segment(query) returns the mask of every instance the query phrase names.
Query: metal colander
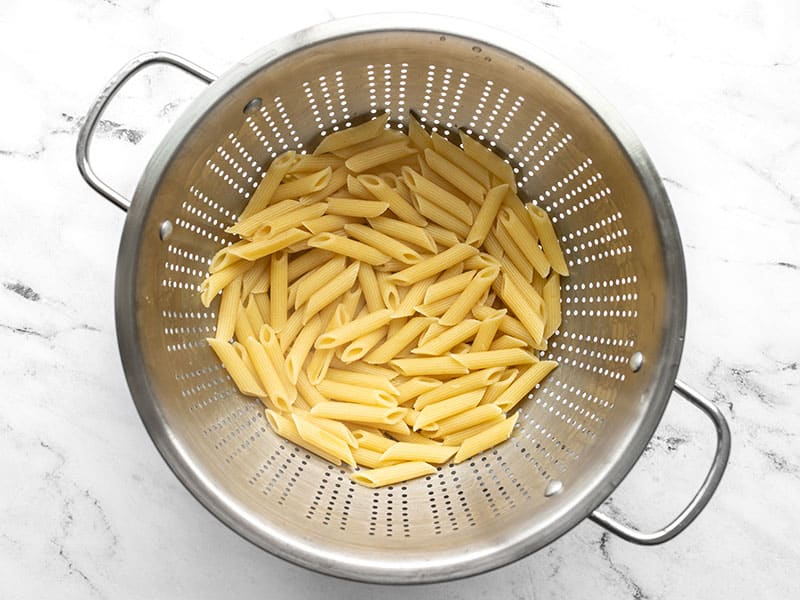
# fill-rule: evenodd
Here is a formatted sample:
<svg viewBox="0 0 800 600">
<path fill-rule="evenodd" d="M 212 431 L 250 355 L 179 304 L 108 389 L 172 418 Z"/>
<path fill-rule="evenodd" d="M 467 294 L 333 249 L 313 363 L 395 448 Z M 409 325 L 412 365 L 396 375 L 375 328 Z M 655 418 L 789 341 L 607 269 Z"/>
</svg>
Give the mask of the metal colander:
<svg viewBox="0 0 800 600">
<path fill-rule="evenodd" d="M 522 42 L 480 26 L 439 18 L 403 15 L 332 22 L 291 36 L 244 60 L 219 79 L 177 56 L 154 52 L 131 62 L 110 82 L 89 113 L 78 141 L 78 163 L 88 183 L 128 213 L 119 253 L 116 286 L 116 315 L 120 349 L 132 396 L 151 437 L 176 475 L 207 508 L 238 533 L 270 552 L 321 572 L 367 581 L 418 582 L 456 578 L 500 566 L 545 546 L 588 516 L 631 541 L 656 544 L 677 534 L 702 510 L 722 476 L 730 443 L 726 423 L 714 406 L 684 387 L 676 388 L 711 416 L 718 430 L 718 448 L 713 467 L 697 496 L 670 526 L 649 535 L 629 529 L 594 511 L 626 475 L 651 437 L 673 389 L 683 342 L 686 307 L 685 269 L 674 216 L 658 176 L 641 145 L 610 108 L 569 71 Z M 259 403 L 240 395 L 204 340 L 215 330 L 215 306 L 203 308 L 197 292 L 213 253 L 235 238 L 225 232 L 261 179 L 270 160 L 287 149 L 313 148 L 323 134 L 385 110 L 400 128 L 415 110 L 432 129 L 446 133 L 463 126 L 507 159 L 517 173 L 520 197 L 544 207 L 553 218 L 572 276 L 563 280 L 563 323 L 544 355 L 560 365 L 522 404 L 518 425 L 509 441 L 462 464 L 444 466 L 430 477 L 373 491 L 351 483 L 346 469 L 335 467 L 272 433 Z M 211 83 L 175 124 L 150 161 L 131 202 L 100 181 L 87 160 L 94 126 L 112 95 L 141 67 L 157 62 L 175 65 Z"/>
</svg>

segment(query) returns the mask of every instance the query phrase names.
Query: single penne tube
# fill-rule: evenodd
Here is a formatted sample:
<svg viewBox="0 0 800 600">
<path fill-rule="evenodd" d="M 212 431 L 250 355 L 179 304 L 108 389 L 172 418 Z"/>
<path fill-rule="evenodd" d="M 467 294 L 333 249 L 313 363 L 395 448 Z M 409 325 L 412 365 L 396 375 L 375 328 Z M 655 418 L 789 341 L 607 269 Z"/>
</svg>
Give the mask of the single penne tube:
<svg viewBox="0 0 800 600">
<path fill-rule="evenodd" d="M 499 379 L 494 383 L 487 387 L 485 395 L 481 401 L 481 405 L 494 403 L 497 398 L 515 381 L 519 373 L 519 369 L 505 369 L 500 375 Z"/>
<path fill-rule="evenodd" d="M 324 429 L 317 424 L 297 413 L 293 413 L 291 416 L 300 437 L 307 442 L 338 458 L 342 461 L 352 466 L 356 466 L 350 447 L 344 439 Z"/>
<path fill-rule="evenodd" d="M 377 217 L 384 213 L 389 207 L 388 203 L 374 200 L 367 200 L 352 198 L 339 198 L 329 197 L 327 201 L 327 214 L 353 217 L 372 218 Z"/>
<path fill-rule="evenodd" d="M 301 437 L 292 419 L 283 416 L 275 411 L 267 409 L 265 413 L 269 424 L 276 433 L 296 445 L 305 449 L 338 466 L 342 462 L 339 458 L 308 442 Z"/>
<path fill-rule="evenodd" d="M 417 431 L 425 427 L 439 422 L 443 420 L 478 406 L 486 389 L 477 389 L 453 396 L 439 402 L 428 405 L 421 409 L 413 427 L 413 431 Z"/>
<path fill-rule="evenodd" d="M 288 172 L 293 174 L 315 172 L 323 169 L 327 167 L 334 169 L 344 166 L 344 159 L 331 154 L 323 154 L 313 155 L 301 155 Z"/>
<path fill-rule="evenodd" d="M 370 488 L 376 488 L 432 474 L 436 472 L 436 468 L 425 462 L 414 461 L 401 463 L 389 466 L 366 470 L 361 470 L 354 473 L 349 477 L 355 482 Z"/>
<path fill-rule="evenodd" d="M 483 244 L 495 221 L 503 201 L 507 194 L 508 186 L 505 184 L 491 188 L 488 192 L 478 212 L 466 237 L 466 243 L 473 245 L 477 247 Z"/>
<path fill-rule="evenodd" d="M 460 445 L 463 441 L 480 433 L 488 429 L 494 425 L 505 420 L 503 413 L 492 417 L 482 423 L 477 424 L 473 426 L 447 435 L 442 438 L 442 443 L 453 446 L 454 445 Z"/>
<path fill-rule="evenodd" d="M 442 299 L 462 292 L 473 278 L 476 272 L 475 270 L 470 270 L 451 277 L 444 277 L 444 274 L 433 284 L 429 286 L 425 292 L 424 299 L 425 303 L 435 302 Z"/>
<path fill-rule="evenodd" d="M 408 123 L 408 136 L 412 145 L 416 147 L 419 151 L 424 151 L 425 149 L 433 147 L 431 139 L 429 135 L 425 129 L 416 118 L 412 117 Z"/>
<path fill-rule="evenodd" d="M 334 154 L 346 160 L 358 154 L 380 147 L 385 146 L 389 144 L 401 142 L 407 143 L 409 139 L 400 131 L 387 128 L 376 137 L 354 145 L 335 151 Z M 379 170 L 386 170 L 382 163 Z"/>
<path fill-rule="evenodd" d="M 412 343 L 434 320 L 426 317 L 416 317 L 409 320 L 395 335 L 388 339 L 380 346 L 370 352 L 363 360 L 368 363 L 373 364 L 380 364 L 387 363 L 400 353 L 403 349 Z"/>
<path fill-rule="evenodd" d="M 546 277 L 550 269 L 550 265 L 542 250 L 539 247 L 537 238 L 533 236 L 516 214 L 508 207 L 502 207 L 498 214 L 498 221 L 502 229 L 504 229 L 515 245 L 520 249 L 524 256 L 540 276 Z"/>
<path fill-rule="evenodd" d="M 281 184 L 276 188 L 271 201 L 275 202 L 287 199 L 296 199 L 302 196 L 305 196 L 322 189 L 327 185 L 331 178 L 332 172 L 332 168 L 328 167 L 318 171 Z"/>
<path fill-rule="evenodd" d="M 253 262 L 251 268 L 246 271 L 242 277 L 242 286 L 241 295 L 244 299 L 251 294 L 257 283 L 266 277 L 268 278 L 268 271 L 269 261 L 264 259 Z"/>
<path fill-rule="evenodd" d="M 307 242 L 310 247 L 314 247 L 323 248 L 337 254 L 347 256 L 372 265 L 379 265 L 389 260 L 389 256 L 363 243 L 327 232 L 313 235 Z"/>
<path fill-rule="evenodd" d="M 438 153 L 431 149 L 425 149 L 424 154 L 425 160 L 432 170 L 451 184 L 469 198 L 480 204 L 483 202 L 486 190 L 478 181 Z"/>
<path fill-rule="evenodd" d="M 252 374 L 241 357 L 237 353 L 232 345 L 227 342 L 214 338 L 207 338 L 207 342 L 222 363 L 236 386 L 243 394 L 256 397 L 264 397 L 266 393 L 262 385 Z"/>
<path fill-rule="evenodd" d="M 381 298 L 383 303 L 386 308 L 394 313 L 399 308 L 399 293 L 396 285 L 390 278 L 390 274 L 386 272 L 376 272 L 376 278 Z"/>
<path fill-rule="evenodd" d="M 504 257 L 504 251 L 502 247 L 493 232 L 490 231 L 487 235 L 484 241 L 483 246 L 487 254 L 497 261 L 500 262 Z"/>
<path fill-rule="evenodd" d="M 426 198 L 414 192 L 413 196 L 415 200 L 415 204 L 419 213 L 432 222 L 437 224 L 442 227 L 455 233 L 461 240 L 465 240 L 470 230 L 470 225 L 457 218 Z"/>
<path fill-rule="evenodd" d="M 420 376 L 409 378 L 411 379 L 396 386 L 397 392 L 396 397 L 399 404 L 402 404 L 419 396 L 419 395 L 437 388 L 442 384 L 441 380 L 432 377 Z"/>
<path fill-rule="evenodd" d="M 386 262 L 380 265 L 375 266 L 376 273 L 381 272 L 390 273 L 394 273 L 399 271 L 403 269 L 408 265 L 399 261 L 394 259 L 391 259 Z"/>
<path fill-rule="evenodd" d="M 317 202 L 322 201 L 334 194 L 345 188 L 348 174 L 346 167 L 343 166 L 332 171 L 330 178 L 327 183 L 323 188 L 306 195 L 300 196 L 299 202 L 304 205 L 313 204 Z"/>
<path fill-rule="evenodd" d="M 386 329 L 385 335 L 386 337 L 393 336 L 402 329 L 403 326 L 408 322 L 408 318 L 404 316 L 402 317 L 394 318 L 389 324 Z M 395 316 L 397 316 L 397 312 L 395 312 Z"/>
<path fill-rule="evenodd" d="M 544 379 L 558 364 L 554 361 L 540 361 L 532 365 L 518 376 L 518 378 L 494 401 L 504 412 L 508 413 L 525 397 L 532 391 L 534 387 Z"/>
<path fill-rule="evenodd" d="M 500 273 L 500 269 L 493 267 L 488 267 L 478 271 L 474 277 L 460 294 L 456 300 L 439 319 L 439 323 L 446 326 L 450 326 L 455 325 L 463 321 L 482 296 L 488 291 Z"/>
<path fill-rule="evenodd" d="M 437 336 L 428 340 L 423 344 L 411 350 L 412 354 L 438 356 L 447 352 L 460 343 L 474 336 L 477 332 L 481 322 L 474 319 L 466 319 L 456 325 L 448 328 L 444 332 Z"/>
<path fill-rule="evenodd" d="M 233 337 L 234 333 L 236 319 L 240 301 L 242 285 L 242 276 L 239 276 L 227 285 L 222 291 L 222 296 L 219 307 L 215 338 L 221 341 L 227 342 Z"/>
<path fill-rule="evenodd" d="M 288 268 L 288 281 L 292 282 L 330 260 L 334 255 L 326 250 L 318 248 L 311 248 L 302 254 L 293 256 Z"/>
<path fill-rule="evenodd" d="M 436 243 L 427 231 L 423 228 L 404 221 L 381 216 L 369 220 L 369 223 L 372 228 L 388 236 L 396 239 L 400 241 L 412 244 L 424 250 L 432 252 L 436 252 Z"/>
<path fill-rule="evenodd" d="M 484 146 L 478 141 L 474 139 L 464 132 L 459 131 L 464 153 L 492 173 L 504 183 L 511 187 L 515 186 L 515 179 L 514 172 L 511 166 L 490 149 Z"/>
<path fill-rule="evenodd" d="M 417 346 L 421 346 L 425 344 L 430 340 L 440 335 L 445 332 L 448 328 L 438 323 L 438 319 L 430 325 L 420 336 L 418 341 Z"/>
<path fill-rule="evenodd" d="M 315 416 L 337 420 L 383 425 L 392 425 L 400 422 L 405 414 L 405 409 L 394 407 L 389 407 L 343 402 L 329 401 L 318 404 L 311 409 L 311 414 Z"/>
<path fill-rule="evenodd" d="M 234 325 L 234 333 L 236 339 L 242 341 L 250 337 L 255 337 L 258 331 L 254 330 L 246 311 L 245 307 L 240 303 L 237 308 L 236 319 Z"/>
<path fill-rule="evenodd" d="M 396 191 L 390 187 L 388 183 L 378 176 L 369 174 L 359 175 L 358 180 L 370 193 L 375 198 L 380 201 L 388 203 L 390 211 L 400 220 L 413 225 L 420 226 L 425 226 L 427 223 L 426 219 L 420 215 L 412 205 Z"/>
<path fill-rule="evenodd" d="M 358 282 L 362 290 L 367 307 L 370 312 L 374 312 L 385 308 L 378 285 L 375 272 L 372 266 L 368 264 L 362 264 L 358 273 Z"/>
<path fill-rule="evenodd" d="M 468 269 L 478 270 L 489 267 L 502 267 L 502 263 L 490 254 L 482 252 L 468 259 L 464 263 L 464 269 L 470 270 Z"/>
<path fill-rule="evenodd" d="M 286 356 L 286 368 L 291 384 L 296 385 L 304 363 L 310 352 L 314 342 L 322 330 L 322 323 L 319 315 L 315 315 L 300 331 Z"/>
<path fill-rule="evenodd" d="M 263 237 L 253 241 L 248 242 L 240 247 L 231 250 L 231 254 L 233 254 L 249 261 L 253 261 L 268 255 L 272 254 L 311 237 L 311 234 L 298 228 L 293 228 L 279 233 L 274 236 Z"/>
<path fill-rule="evenodd" d="M 425 434 L 413 431 L 409 431 L 409 433 L 402 433 L 394 432 L 390 434 L 392 438 L 398 442 L 432 445 L 434 446 L 441 445 L 441 442 L 428 438 Z"/>
<path fill-rule="evenodd" d="M 313 153 L 316 155 L 333 152 L 378 137 L 385 129 L 389 117 L 389 113 L 384 113 L 359 125 L 337 131 L 326 136 L 317 147 Z"/>
<path fill-rule="evenodd" d="M 296 294 L 294 300 L 294 308 L 296 309 L 304 304 L 322 287 L 345 269 L 346 263 L 345 257 L 340 255 L 334 255 L 330 260 L 311 271 L 298 283 Z"/>
<path fill-rule="evenodd" d="M 536 357 L 520 348 L 510 348 L 508 349 L 483 351 L 464 354 L 452 355 L 455 360 L 466 367 L 471 370 L 475 370 L 499 367 L 506 367 L 515 365 L 530 364 L 537 362 Z"/>
<path fill-rule="evenodd" d="M 416 153 L 417 151 L 409 146 L 407 139 L 398 141 L 365 150 L 348 158 L 345 162 L 345 166 L 352 172 L 361 173 L 367 170 Z"/>
<path fill-rule="evenodd" d="M 287 410 L 291 405 L 293 401 L 284 383 L 273 363 L 270 359 L 264 346 L 254 337 L 248 337 L 243 343 L 259 378 L 262 386 L 266 391 L 264 395 L 269 397 L 272 402 L 282 410 Z"/>
<path fill-rule="evenodd" d="M 350 364 L 344 363 L 337 359 L 331 364 L 336 368 L 342 368 L 357 373 L 361 373 L 371 375 L 376 375 L 384 377 L 390 381 L 395 381 L 400 375 L 394 370 L 390 368 L 377 365 L 368 364 L 362 361 L 355 362 Z"/>
<path fill-rule="evenodd" d="M 288 151 L 275 158 L 270 164 L 264 176 L 239 217 L 240 222 L 262 210 L 274 201 L 274 194 L 284 177 L 289 171 L 295 161 L 296 155 L 295 151 Z"/>
<path fill-rule="evenodd" d="M 371 389 L 363 386 L 324 379 L 317 384 L 317 388 L 321 394 L 333 400 L 376 406 L 393 407 L 398 405 L 393 395 L 383 390 Z"/>
<path fill-rule="evenodd" d="M 549 338 L 559 327 L 561 323 L 560 275 L 554 270 L 548 278 L 542 289 L 543 300 L 545 307 L 545 326 L 543 336 L 544 339 Z"/>
<path fill-rule="evenodd" d="M 506 278 L 511 280 L 523 296 L 525 301 L 529 307 L 529 309 L 534 311 L 541 315 L 544 314 L 543 300 L 541 296 L 524 276 L 504 256 L 500 261 L 501 265 L 501 270 Z M 538 275 L 534 273 L 534 279 L 538 278 Z"/>
<path fill-rule="evenodd" d="M 439 438 L 443 438 L 451 434 L 494 419 L 502 414 L 501 408 L 493 404 L 483 404 L 438 422 L 439 427 L 435 433 L 435 437 Z"/>
<path fill-rule="evenodd" d="M 353 372 L 353 371 L 336 368 L 329 368 L 326 378 L 332 381 L 365 387 L 377 390 L 382 390 L 396 397 L 399 393 L 399 389 L 391 381 L 388 377 L 381 375 Z"/>
<path fill-rule="evenodd" d="M 522 323 L 511 315 L 507 314 L 501 320 L 499 330 L 503 333 L 524 340 L 531 346 L 535 345 L 536 343 Z M 475 317 L 481 320 L 485 319 L 492 315 L 495 309 L 487 306 L 480 305 L 473 308 L 472 312 Z"/>
<path fill-rule="evenodd" d="M 389 363 L 403 374 L 409 376 L 455 375 L 463 375 L 468 373 L 468 369 L 463 365 L 450 356 L 441 356 L 437 357 L 413 358 L 392 359 Z"/>
<path fill-rule="evenodd" d="M 490 185 L 490 173 L 486 168 L 464 152 L 461 148 L 434 132 L 431 136 L 431 140 L 435 151 L 456 166 L 479 182 L 484 188 L 488 189 Z"/>
<path fill-rule="evenodd" d="M 296 388 L 291 381 L 285 362 L 285 358 L 279 344 L 278 337 L 274 329 L 269 324 L 264 324 L 260 329 L 258 333 L 258 341 L 264 348 L 288 395 L 290 404 L 297 398 L 297 392 Z"/>
<path fill-rule="evenodd" d="M 321 350 L 316 350 L 311 356 L 307 370 L 309 381 L 315 385 L 319 384 L 325 377 L 334 356 L 335 349 L 325 349 Z M 355 308 L 355 304 L 358 300 L 358 296 L 352 293 L 347 293 L 344 298 L 335 308 L 332 315 L 325 326 L 325 330 L 329 330 L 334 329 L 350 321 Z M 323 322 L 326 320 L 321 317 Z"/>
<path fill-rule="evenodd" d="M 218 293 L 235 279 L 245 273 L 250 268 L 251 262 L 241 260 L 233 264 L 208 276 L 200 285 L 200 296 L 202 304 L 208 308 Z"/>
<path fill-rule="evenodd" d="M 429 234 L 434 240 L 437 245 L 437 249 L 444 248 L 450 248 L 460 243 L 461 241 L 455 233 L 431 222 L 427 227 L 427 230 Z"/>
<path fill-rule="evenodd" d="M 386 325 L 391 320 L 393 315 L 391 310 L 387 309 L 370 313 L 368 313 L 336 328 L 327 331 L 319 336 L 313 346 L 318 349 L 326 349 L 335 348 L 353 340 L 358 337 Z"/>
<path fill-rule="evenodd" d="M 562 276 L 567 276 L 569 273 L 559 242 L 552 223 L 546 211 L 531 203 L 525 205 L 531 221 L 534 227 L 543 251 L 553 269 Z"/>
<path fill-rule="evenodd" d="M 320 288 L 307 302 L 303 320 L 307 323 L 312 317 L 322 309 L 330 304 L 352 287 L 356 280 L 360 263 L 354 262 L 337 277 Z"/>
<path fill-rule="evenodd" d="M 437 464 L 446 463 L 456 452 L 459 448 L 453 445 L 453 447 L 435 444 L 399 442 L 389 448 L 382 454 L 380 459 L 382 463 L 390 462 L 409 461 L 422 461 Z"/>
<path fill-rule="evenodd" d="M 270 274 L 270 318 L 269 323 L 276 330 L 281 330 L 286 325 L 288 305 L 288 254 L 283 251 L 271 255 Z"/>
<path fill-rule="evenodd" d="M 365 448 L 382 454 L 384 452 L 395 443 L 393 440 L 386 437 L 381 434 L 365 429 L 354 429 L 352 432 L 358 443 L 358 448 Z"/>
<path fill-rule="evenodd" d="M 498 381 L 503 371 L 501 368 L 491 368 L 473 372 L 440 384 L 437 388 L 425 392 L 419 395 L 414 405 L 415 410 L 422 410 L 427 406 L 440 402 L 448 398 L 471 391 L 485 389 L 489 386 Z"/>
<path fill-rule="evenodd" d="M 253 282 L 252 286 L 248 289 L 248 294 L 253 295 L 262 295 L 269 291 L 269 269 L 270 261 L 267 256 L 259 261 L 263 266 L 263 270 L 262 274 L 257 276 L 257 280 Z M 250 273 L 253 269 L 247 272 Z M 244 287 L 243 292 L 244 294 Z"/>
<path fill-rule="evenodd" d="M 349 236 L 378 250 L 406 264 L 414 264 L 420 261 L 421 258 L 419 253 L 405 244 L 370 227 L 360 224 L 348 224 L 343 227 Z"/>
<path fill-rule="evenodd" d="M 355 339 L 342 349 L 341 354 L 341 358 L 343 362 L 350 364 L 362 358 L 379 343 L 385 338 L 388 328 L 385 326 L 365 334 Z"/>
<path fill-rule="evenodd" d="M 419 411 L 406 407 L 406 412 L 404 416 L 403 420 L 409 427 L 413 427 L 416 420 L 419 415 Z M 426 433 L 432 433 L 438 430 L 438 425 L 433 423 L 421 428 L 422 431 Z"/>
<path fill-rule="evenodd" d="M 302 226 L 304 222 L 315 219 L 323 215 L 327 209 L 327 204 L 324 202 L 319 202 L 306 206 L 301 206 L 287 213 L 271 219 L 251 233 L 253 239 L 274 236 L 284 231 L 294 228 L 298 228 Z"/>
<path fill-rule="evenodd" d="M 529 346 L 527 341 L 505 334 L 498 337 L 493 340 L 488 350 L 492 351 L 516 348 L 525 348 Z"/>
<path fill-rule="evenodd" d="M 489 350 L 492 343 L 498 331 L 503 318 L 507 313 L 506 309 L 497 310 L 490 316 L 480 321 L 480 325 L 472 343 L 471 352 L 476 352 Z"/>
<path fill-rule="evenodd" d="M 243 237 L 250 237 L 257 231 L 261 229 L 272 220 L 279 218 L 297 209 L 301 205 L 296 200 L 288 199 L 269 206 L 266 208 L 246 217 L 240 215 L 238 221 L 233 225 L 226 229 L 227 232 L 237 234 Z"/>
<path fill-rule="evenodd" d="M 462 222 L 467 225 L 472 225 L 473 221 L 473 216 L 471 212 L 467 210 L 468 202 L 464 199 L 447 191 L 423 176 L 412 168 L 406 167 L 402 170 L 403 176 L 403 180 L 410 190 L 425 198 L 438 207 Z"/>
<path fill-rule="evenodd" d="M 361 221 L 359 218 L 349 217 L 338 215 L 324 215 L 317 218 L 304 221 L 302 224 L 304 228 L 314 235 L 329 232 L 338 232 L 343 231 L 345 225 Z"/>
<path fill-rule="evenodd" d="M 262 318 L 262 322 L 268 322 L 270 313 L 269 304 L 269 297 L 267 293 L 256 293 L 250 295 L 250 301 L 255 303 L 258 308 Z"/>
<path fill-rule="evenodd" d="M 453 460 L 457 464 L 466 460 L 479 453 L 507 440 L 510 436 L 517 421 L 519 413 L 515 413 L 514 415 L 498 423 L 471 437 L 464 440 L 461 444 Z"/>
<path fill-rule="evenodd" d="M 419 281 L 406 288 L 406 291 L 395 311 L 395 316 L 412 316 L 415 311 L 415 307 L 420 304 L 423 300 L 426 289 L 432 284 L 435 278 L 433 276 Z M 395 322 L 393 321 L 390 326 Z"/>
<path fill-rule="evenodd" d="M 451 351 L 451 354 L 461 354 L 469 352 L 471 348 L 470 344 L 465 342 L 461 342 L 454 347 Z"/>
<path fill-rule="evenodd" d="M 501 276 L 495 281 L 494 288 L 507 307 L 515 314 L 533 340 L 536 345 L 542 340 L 542 336 L 544 331 L 544 321 L 540 315 L 532 309 L 530 304 L 526 302 L 525 296 L 510 278 Z"/>
<path fill-rule="evenodd" d="M 393 281 L 402 285 L 409 285 L 437 274 L 446 269 L 478 253 L 476 248 L 468 245 L 459 243 L 436 255 L 422 260 L 418 263 L 410 266 L 403 270 L 393 274 L 391 278 Z"/>
<path fill-rule="evenodd" d="M 328 401 L 329 399 L 323 396 L 318 390 L 315 385 L 311 383 L 306 372 L 301 369 L 298 375 L 296 384 L 298 393 L 298 398 L 302 397 L 309 406 L 312 407 L 322 402 Z"/>
<path fill-rule="evenodd" d="M 526 279 L 526 281 L 531 281 L 533 277 L 534 268 L 531 262 L 527 259 L 525 254 L 517 245 L 499 221 L 490 235 L 493 235 L 503 249 L 504 254 L 504 258 L 510 260 L 513 265 Z"/>
</svg>

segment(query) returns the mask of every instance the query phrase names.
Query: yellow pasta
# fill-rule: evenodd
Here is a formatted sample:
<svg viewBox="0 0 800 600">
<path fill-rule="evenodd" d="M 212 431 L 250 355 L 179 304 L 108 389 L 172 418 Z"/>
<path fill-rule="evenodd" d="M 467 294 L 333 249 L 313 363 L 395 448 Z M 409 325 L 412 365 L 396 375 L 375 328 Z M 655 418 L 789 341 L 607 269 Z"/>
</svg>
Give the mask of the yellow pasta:
<svg viewBox="0 0 800 600">
<path fill-rule="evenodd" d="M 367 487 L 373 488 L 380 487 L 432 474 L 436 472 L 436 468 L 428 463 L 415 461 L 400 463 L 395 465 L 367 470 L 361 470 L 354 473 L 350 476 L 351 480 Z"/>
<path fill-rule="evenodd" d="M 548 215 L 543 209 L 533 204 L 527 204 L 525 207 L 529 213 L 530 219 L 533 224 L 540 241 L 544 253 L 553 269 L 562 276 L 567 276 L 569 273 L 565 260 L 552 224 Z"/>
<path fill-rule="evenodd" d="M 382 216 L 368 220 L 372 228 L 386 235 L 401 241 L 415 245 L 421 249 L 431 252 L 436 252 L 436 243 L 428 232 L 424 228 L 402 221 Z"/>
<path fill-rule="evenodd" d="M 352 237 L 406 264 L 414 264 L 420 261 L 420 254 L 416 251 L 408 246 L 370 227 L 359 224 L 349 224 L 344 226 L 344 230 Z"/>
<path fill-rule="evenodd" d="M 361 143 L 374 138 L 383 132 L 388 121 L 389 116 L 388 112 L 357 126 L 341 130 L 328 135 L 321 141 L 315 151 L 315 155 L 332 152 Z"/>
<path fill-rule="evenodd" d="M 323 248 L 332 252 L 353 258 L 353 259 L 373 265 L 378 265 L 388 261 L 390 257 L 378 250 L 360 242 L 326 232 L 314 235 L 307 242 L 309 246 Z"/>
<path fill-rule="evenodd" d="M 560 276 L 567 269 L 547 213 L 518 199 L 512 166 L 475 140 L 461 132 L 462 149 L 437 134 L 429 135 L 416 119 L 409 121 L 408 134 L 387 126 L 388 113 L 378 118 L 325 136 L 314 154 L 299 156 L 290 151 L 273 160 L 245 210 L 226 231 L 241 238 L 214 253 L 200 288 L 200 301 L 208 307 L 221 291 L 215 336 L 208 341 L 241 392 L 263 403 L 270 426 L 287 440 L 336 464 L 369 467 L 353 475 L 354 481 L 375 487 L 433 472 L 435 464 L 464 459 L 507 438 L 515 422 L 510 411 L 557 365 L 535 358 L 561 323 Z"/>
<path fill-rule="evenodd" d="M 273 159 L 267 170 L 264 177 L 251 197 L 247 205 L 239 217 L 240 222 L 268 206 L 274 200 L 273 196 L 279 185 L 284 177 L 289 171 L 296 158 L 296 153 L 293 151 L 289 151 Z"/>
<path fill-rule="evenodd" d="M 377 217 L 384 213 L 389 207 L 388 203 L 371 200 L 367 200 L 352 198 L 337 198 L 329 197 L 327 203 L 327 214 L 354 217 L 372 218 Z"/>
<path fill-rule="evenodd" d="M 441 445 L 420 443 L 398 442 L 389 448 L 381 455 L 380 460 L 383 463 L 394 461 L 421 461 L 438 464 L 448 461 L 457 451 L 459 447 L 453 447 Z"/>
<path fill-rule="evenodd" d="M 402 285 L 408 285 L 436 274 L 478 253 L 477 249 L 471 246 L 459 243 L 438 254 L 425 259 L 416 264 L 396 273 L 391 276 L 392 280 Z"/>
<path fill-rule="evenodd" d="M 222 297 L 219 307 L 216 333 L 215 338 L 221 341 L 227 342 L 233 337 L 238 308 L 240 304 L 240 300 L 242 287 L 242 277 L 239 276 L 226 286 L 222 292 Z"/>
<path fill-rule="evenodd" d="M 457 464 L 466 460 L 477 454 L 502 442 L 507 440 L 511 435 L 514 426 L 520 413 L 516 413 L 512 416 L 463 441 L 453 460 Z"/>
</svg>

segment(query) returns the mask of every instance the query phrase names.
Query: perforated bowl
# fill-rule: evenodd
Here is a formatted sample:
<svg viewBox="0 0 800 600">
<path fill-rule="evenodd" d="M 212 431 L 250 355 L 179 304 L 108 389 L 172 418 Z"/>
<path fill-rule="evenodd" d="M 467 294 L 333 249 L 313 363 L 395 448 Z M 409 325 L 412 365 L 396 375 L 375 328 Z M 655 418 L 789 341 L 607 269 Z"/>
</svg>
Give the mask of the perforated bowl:
<svg viewBox="0 0 800 600">
<path fill-rule="evenodd" d="M 119 345 L 130 390 L 146 428 L 170 467 L 199 501 L 236 532 L 271 553 L 325 573 L 366 581 L 406 583 L 453 579 L 497 567 L 542 548 L 588 516 L 615 533 L 638 543 L 659 543 L 677 534 L 704 508 L 723 474 L 730 446 L 728 426 L 713 405 L 675 381 L 683 341 L 686 307 L 685 271 L 679 233 L 662 184 L 643 148 L 610 107 L 581 81 L 549 57 L 513 37 L 474 24 L 427 16 L 386 15 L 327 23 L 285 38 L 243 61 L 219 78 L 177 56 L 153 52 L 131 62 L 114 77 L 91 108 L 78 139 L 78 165 L 89 184 L 128 213 L 118 254 L 116 308 Z M 261 179 L 270 160 L 287 149 L 313 148 L 323 134 L 387 109 L 395 126 L 403 127 L 414 109 L 432 130 L 468 129 L 510 162 L 518 176 L 520 196 L 547 209 L 560 237 L 572 276 L 563 281 L 563 323 L 544 355 L 560 367 L 522 402 L 519 421 L 510 441 L 463 464 L 443 466 L 434 476 L 373 491 L 350 483 L 347 470 L 332 466 L 272 433 L 259 404 L 240 395 L 203 339 L 215 330 L 215 308 L 202 307 L 197 289 L 207 272 L 210 255 L 235 239 L 225 232 Z M 713 465 L 698 494 L 672 524 L 652 534 L 632 530 L 595 511 L 635 463 L 655 430 L 674 387 L 713 419 L 719 440 Z M 130 202 L 96 177 L 87 158 L 93 130 L 106 104 L 133 73 L 154 62 L 174 65 L 210 83 L 172 128 L 151 159 Z"/>
</svg>

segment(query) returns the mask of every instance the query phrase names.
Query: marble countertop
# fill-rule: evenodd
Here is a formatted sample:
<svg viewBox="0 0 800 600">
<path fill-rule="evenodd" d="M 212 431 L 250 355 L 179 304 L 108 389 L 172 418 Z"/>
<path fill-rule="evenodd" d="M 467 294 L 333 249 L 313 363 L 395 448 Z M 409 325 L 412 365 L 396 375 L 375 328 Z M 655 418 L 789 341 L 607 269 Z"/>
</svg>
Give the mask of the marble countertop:
<svg viewBox="0 0 800 600">
<path fill-rule="evenodd" d="M 0 8 L 0 68 L 4 83 L 0 103 L 0 340 L 2 396 L 0 407 L 0 595 L 3 599 L 162 597 L 193 598 L 428 598 L 790 598 L 800 589 L 800 400 L 800 323 L 796 311 L 800 285 L 800 46 L 797 41 L 800 6 L 794 0 L 662 3 L 495 0 L 490 11 L 472 12 L 453 0 L 436 4 L 437 12 L 481 20 L 530 40 L 586 76 L 618 109 L 642 139 L 664 179 L 676 213 L 686 253 L 690 313 L 680 377 L 714 401 L 730 421 L 734 445 L 729 467 L 718 493 L 696 522 L 670 544 L 647 548 L 630 545 L 587 521 L 536 555 L 494 572 L 444 585 L 384 589 L 320 576 L 273 558 L 231 533 L 188 494 L 160 458 L 134 411 L 118 355 L 113 314 L 114 268 L 125 215 L 92 192 L 79 177 L 74 160 L 75 135 L 89 104 L 110 75 L 134 55 L 153 49 L 174 51 L 218 73 L 266 43 L 300 28 L 330 19 L 392 7 L 354 0 L 326 3 L 310 0 L 278 13 L 265 2 L 230 0 L 218 6 L 167 0 L 86 0 L 29 2 L 6 0 Z M 661 526 L 689 499 L 704 475 L 713 451 L 713 432 L 697 412 L 676 398 L 639 464 L 613 496 L 613 507 L 644 528 Z M 146 75 L 131 84 L 105 116 L 96 146 L 96 168 L 108 181 L 129 194 L 151 152 L 176 115 L 200 87 L 177 74 L 154 89 Z M 402 10 L 431 11 L 431 2 L 405 0 Z"/>
</svg>

